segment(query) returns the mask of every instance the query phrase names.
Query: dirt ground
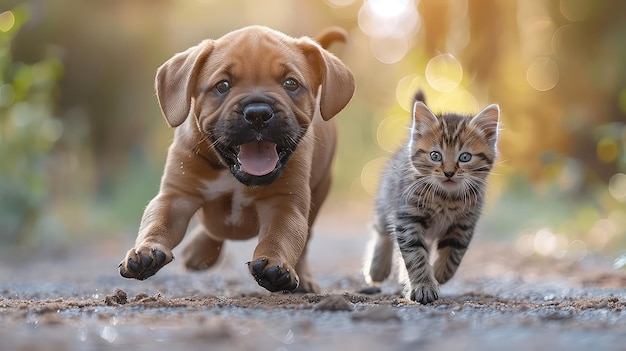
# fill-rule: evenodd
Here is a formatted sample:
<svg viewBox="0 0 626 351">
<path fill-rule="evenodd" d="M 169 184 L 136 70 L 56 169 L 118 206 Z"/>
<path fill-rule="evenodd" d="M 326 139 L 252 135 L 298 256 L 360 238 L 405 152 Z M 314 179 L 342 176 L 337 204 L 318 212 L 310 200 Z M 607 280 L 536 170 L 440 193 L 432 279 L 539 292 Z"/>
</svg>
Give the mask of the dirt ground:
<svg viewBox="0 0 626 351">
<path fill-rule="evenodd" d="M 174 261 L 155 276 L 143 282 L 121 278 L 117 272 L 117 265 L 134 238 L 68 248 L 54 253 L 34 255 L 16 251 L 4 251 L 0 259 L 0 350 L 75 350 L 120 349 L 147 350 L 172 348 L 176 350 L 415 350 L 624 350 L 626 342 L 626 273 L 612 270 L 610 257 L 589 257 L 580 262 L 574 262 L 522 257 L 515 250 L 512 243 L 495 243 L 479 236 L 473 243 L 456 277 L 442 288 L 441 299 L 429 305 L 411 303 L 400 295 L 401 287 L 393 281 L 386 282 L 377 294 L 360 293 L 366 286 L 359 271 L 362 253 L 368 237 L 362 221 L 348 221 L 338 216 L 328 216 L 317 226 L 311 249 L 312 267 L 323 290 L 322 294 L 297 294 L 269 293 L 258 287 L 248 274 L 244 263 L 250 259 L 255 242 L 230 243 L 225 249 L 225 257 L 213 270 L 201 273 L 186 272 L 180 262 Z"/>
</svg>

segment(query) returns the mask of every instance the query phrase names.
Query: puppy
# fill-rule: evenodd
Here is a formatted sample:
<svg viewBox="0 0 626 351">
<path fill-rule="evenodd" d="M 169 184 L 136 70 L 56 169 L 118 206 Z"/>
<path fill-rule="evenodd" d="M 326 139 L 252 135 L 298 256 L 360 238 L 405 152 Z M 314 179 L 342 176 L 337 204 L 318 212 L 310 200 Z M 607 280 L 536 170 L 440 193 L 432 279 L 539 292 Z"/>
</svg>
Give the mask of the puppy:
<svg viewBox="0 0 626 351">
<path fill-rule="evenodd" d="M 316 41 L 307 37 L 295 38 L 262 26 L 250 26 L 231 32 L 216 40 L 207 40 L 171 58 L 157 69 L 155 86 L 159 104 L 168 126 L 176 128 L 158 193 L 145 210 L 134 246 L 118 266 L 122 277 L 144 280 L 174 259 L 172 251 L 183 239 L 192 216 L 198 216 L 199 225 L 191 231 L 191 240 L 181 253 L 186 267 L 196 270 L 207 269 L 217 261 L 226 240 L 244 240 L 258 235 L 259 240 L 247 267 L 259 285 L 270 291 L 318 292 L 319 288 L 307 265 L 307 244 L 311 236 L 311 227 L 330 188 L 332 163 L 336 145 L 336 127 L 331 118 L 343 109 L 353 96 L 355 85 L 352 73 L 341 61 L 324 48 L 334 41 L 346 39 L 345 31 L 332 28 L 320 34 Z"/>
</svg>

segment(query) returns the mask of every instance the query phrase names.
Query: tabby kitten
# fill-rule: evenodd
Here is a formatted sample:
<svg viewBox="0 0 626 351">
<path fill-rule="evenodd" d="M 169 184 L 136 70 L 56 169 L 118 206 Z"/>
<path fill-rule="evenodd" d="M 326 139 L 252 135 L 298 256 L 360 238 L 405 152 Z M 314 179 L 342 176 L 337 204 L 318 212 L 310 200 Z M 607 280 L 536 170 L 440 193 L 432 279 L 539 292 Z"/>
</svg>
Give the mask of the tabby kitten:
<svg viewBox="0 0 626 351">
<path fill-rule="evenodd" d="M 395 237 L 408 274 L 405 290 L 406 298 L 424 304 L 438 299 L 439 284 L 447 282 L 455 273 L 468 247 L 483 205 L 487 178 L 494 163 L 498 135 L 499 107 L 495 104 L 489 105 L 473 117 L 454 114 L 435 115 L 425 104 L 422 92 L 416 94 L 412 114 L 409 142 L 392 156 L 382 177 L 375 205 L 374 235 L 370 248 L 370 256 L 365 263 L 364 272 L 368 282 L 381 282 L 390 275 Z M 430 259 L 432 253 L 436 258 L 432 266 Z"/>
</svg>

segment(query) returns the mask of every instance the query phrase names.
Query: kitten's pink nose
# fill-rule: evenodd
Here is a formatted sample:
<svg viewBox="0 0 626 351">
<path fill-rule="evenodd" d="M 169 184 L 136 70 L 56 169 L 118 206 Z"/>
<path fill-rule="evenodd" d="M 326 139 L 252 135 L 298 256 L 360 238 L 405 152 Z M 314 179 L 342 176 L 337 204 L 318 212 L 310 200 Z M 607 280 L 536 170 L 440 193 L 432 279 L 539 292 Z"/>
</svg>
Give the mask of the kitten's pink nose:
<svg viewBox="0 0 626 351">
<path fill-rule="evenodd" d="M 448 178 L 452 178 L 454 176 L 455 172 L 453 170 L 452 172 L 446 171 L 448 172 L 444 172 L 444 175 Z"/>
</svg>

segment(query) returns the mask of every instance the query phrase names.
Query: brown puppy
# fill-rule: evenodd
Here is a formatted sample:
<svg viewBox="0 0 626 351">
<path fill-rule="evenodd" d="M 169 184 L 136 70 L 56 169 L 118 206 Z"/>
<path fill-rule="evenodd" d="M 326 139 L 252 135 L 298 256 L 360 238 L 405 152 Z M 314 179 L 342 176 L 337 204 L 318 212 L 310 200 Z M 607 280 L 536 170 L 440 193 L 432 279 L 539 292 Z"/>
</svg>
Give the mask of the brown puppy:
<svg viewBox="0 0 626 351">
<path fill-rule="evenodd" d="M 143 280 L 151 276 L 173 259 L 172 249 L 182 241 L 192 215 L 197 214 L 200 224 L 192 232 L 191 242 L 182 252 L 185 265 L 192 269 L 205 269 L 217 262 L 225 239 L 240 240 L 260 236 L 248 268 L 258 284 L 270 291 L 290 291 L 317 292 L 319 288 L 310 273 L 306 260 L 306 251 L 312 225 L 329 190 L 331 182 L 331 168 L 336 142 L 335 124 L 328 120 L 342 110 L 353 96 L 355 86 L 352 74 L 343 63 L 323 48 L 335 40 L 345 40 L 344 31 L 330 28 L 315 40 L 305 37 L 296 39 L 266 27 L 252 26 L 229 33 L 217 40 L 207 40 L 171 58 L 157 70 L 156 91 L 161 110 L 169 126 L 176 127 L 173 143 L 170 147 L 159 193 L 145 209 L 135 246 L 129 250 L 119 269 L 121 276 Z"/>
</svg>

